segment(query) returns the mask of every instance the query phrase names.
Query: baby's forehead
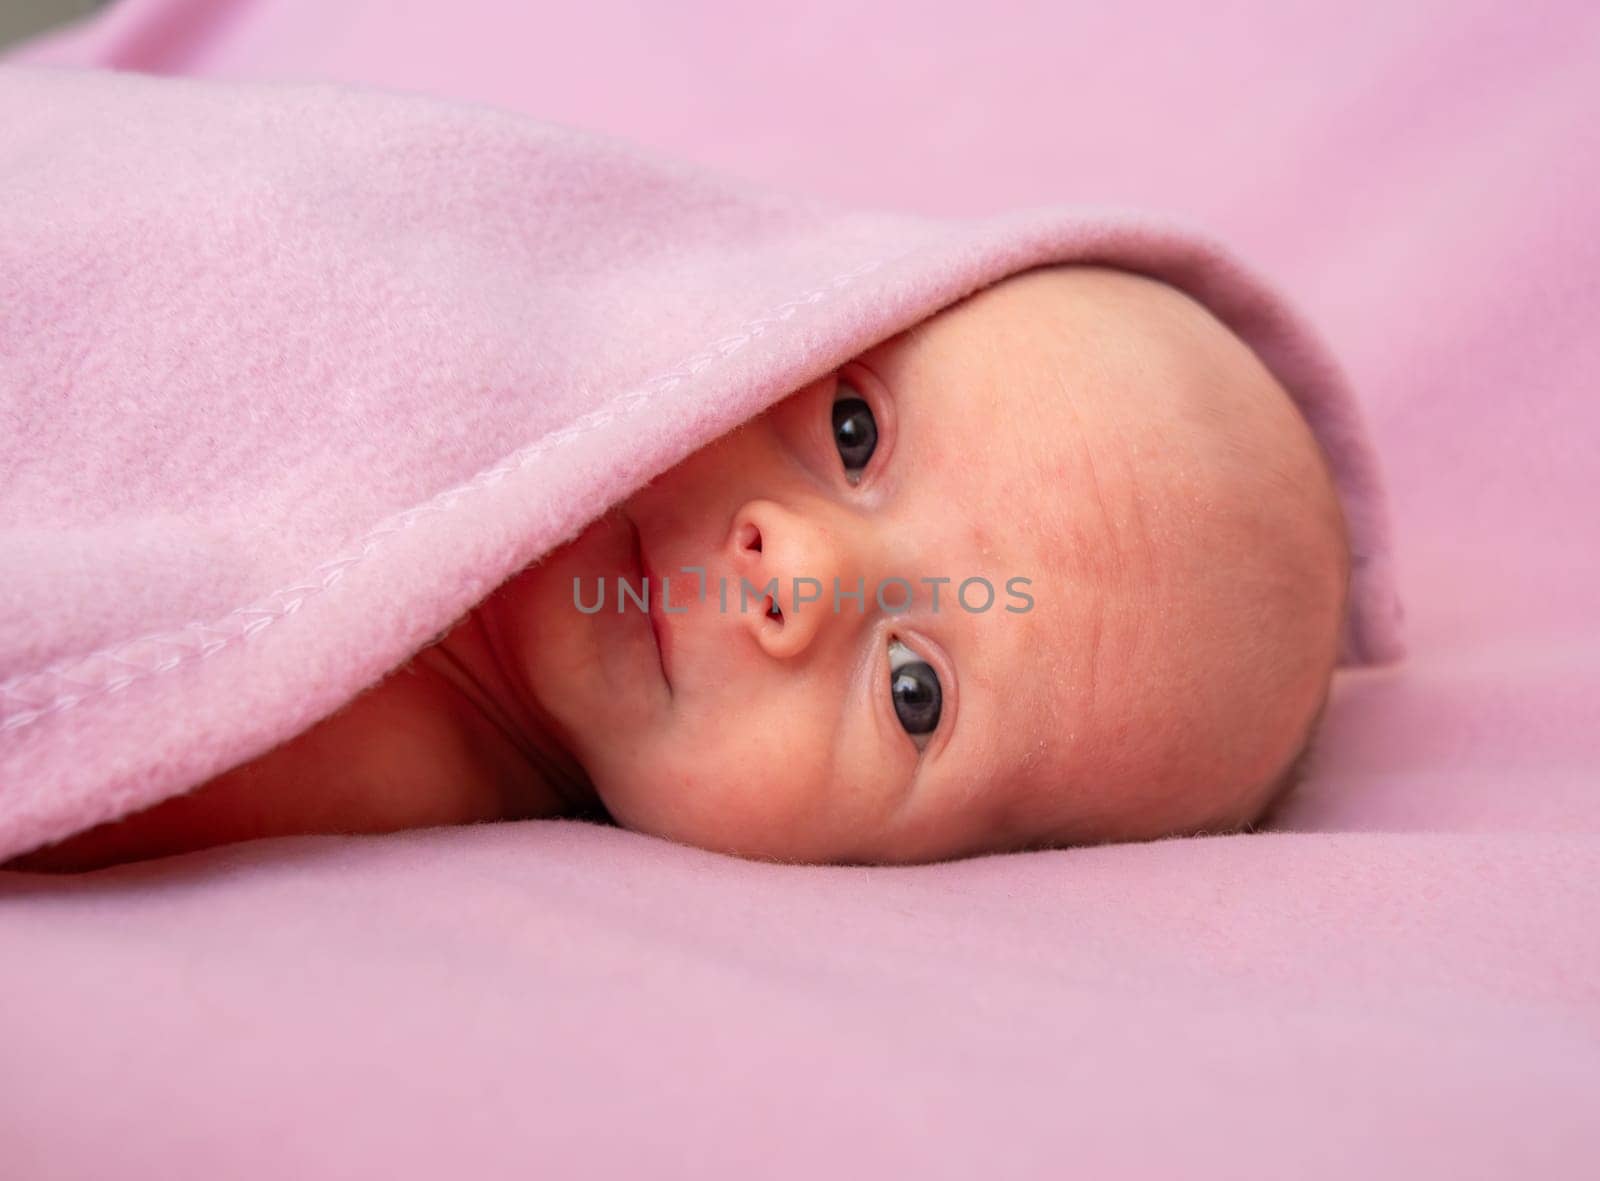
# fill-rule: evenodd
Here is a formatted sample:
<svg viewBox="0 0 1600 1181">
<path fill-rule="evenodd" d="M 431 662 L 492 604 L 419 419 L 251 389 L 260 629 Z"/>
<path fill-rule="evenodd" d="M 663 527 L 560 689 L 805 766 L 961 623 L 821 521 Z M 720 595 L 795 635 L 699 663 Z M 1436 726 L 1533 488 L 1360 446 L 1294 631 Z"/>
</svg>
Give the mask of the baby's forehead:
<svg viewBox="0 0 1600 1181">
<path fill-rule="evenodd" d="M 1167 375 L 1224 360 L 1222 352 L 1241 343 L 1205 306 L 1183 291 L 1150 276 L 1102 266 L 1057 265 L 1015 275 L 943 309 L 869 352 L 891 369 L 919 379 L 919 388 L 937 373 L 959 373 L 965 382 L 996 394 L 1003 410 L 1027 418 L 1050 417 L 1063 409 L 1051 380 L 1091 386 L 1146 384 Z"/>
<path fill-rule="evenodd" d="M 899 405 L 906 454 L 930 457 L 918 523 L 959 561 L 972 554 L 953 521 L 976 522 L 979 535 L 997 539 L 995 561 L 1033 575 L 1035 608 L 1011 629 L 999 618 L 967 639 L 974 693 L 963 682 L 957 729 L 930 795 L 969 823 L 1028 839 L 1041 823 L 1104 821 L 1155 800 L 1163 780 L 1140 769 L 1191 745 L 1195 727 L 1216 725 L 1235 695 L 1192 690 L 1223 676 L 1247 676 L 1229 655 L 1265 644 L 1260 616 L 1233 606 L 1287 585 L 1274 555 L 1286 535 L 1307 553 L 1328 520 L 1320 494 L 1283 498 L 1282 487 L 1309 487 L 1320 466 L 1318 449 L 1292 397 L 1249 346 L 1193 298 L 1156 280 L 1120 272 L 1080 275 L 1064 268 L 1038 283 L 996 289 L 929 319 L 870 356 Z M 1158 785 L 1128 795 L 1126 785 Z"/>
<path fill-rule="evenodd" d="M 1241 435 L 1266 437 L 1300 415 L 1256 354 L 1197 299 L 1155 278 L 1105 267 L 1059 266 L 1023 273 L 944 310 L 864 355 L 895 396 L 907 449 L 938 468 L 947 501 L 1036 536 L 1047 552 L 1068 544 L 1095 561 L 1094 536 L 1120 533 L 1127 552 L 1155 559 L 1146 528 L 1205 532 L 1203 504 L 1223 483 Z"/>
<path fill-rule="evenodd" d="M 915 484 L 919 516 L 967 526 L 975 549 L 1029 558 L 1031 566 L 1054 565 L 1069 551 L 1092 561 L 1106 528 L 1106 513 L 1121 513 L 1150 440 L 1108 423 L 1105 401 L 1118 397 L 1128 381 L 1120 367 L 1128 352 L 1115 325 L 1121 314 L 1085 307 L 1086 293 L 1060 292 L 1050 283 L 1020 282 L 987 290 L 864 354 L 860 361 L 884 384 L 897 416 L 894 464 Z"/>
<path fill-rule="evenodd" d="M 1151 278 L 1100 268 L 1057 267 L 1018 275 L 945 309 L 863 355 L 863 360 L 891 386 L 898 406 L 903 406 L 907 438 L 954 461 L 984 460 L 1016 469 L 1023 478 L 1054 473 L 1097 425 L 1099 403 L 1182 374 L 1192 367 L 1180 354 L 1195 342 L 1195 324 L 1181 324 L 1184 296 Z"/>
<path fill-rule="evenodd" d="M 926 526 L 950 551 L 949 560 L 988 562 L 985 572 L 1028 577 L 1032 607 L 1024 614 L 989 613 L 964 620 L 960 741 L 952 743 L 931 795 L 965 812 L 969 824 L 999 826 L 1024 836 L 1047 803 L 1104 753 L 1095 737 L 1122 712 L 1120 680 L 1110 669 L 1133 641 L 1139 607 L 1132 589 L 1156 576 L 1165 551 L 1149 543 L 1143 519 L 1154 501 L 1175 495 L 1170 469 L 1182 462 L 1160 448 L 1164 426 L 1142 431 L 1130 414 L 1159 415 L 1160 401 L 1136 409 L 1140 386 L 1180 380 L 1198 327 L 1149 279 L 1124 274 L 1083 276 L 1063 268 L 989 290 L 924 322 L 862 358 L 883 379 L 896 403 L 904 461 L 916 463 L 922 484 L 918 501 Z"/>
</svg>

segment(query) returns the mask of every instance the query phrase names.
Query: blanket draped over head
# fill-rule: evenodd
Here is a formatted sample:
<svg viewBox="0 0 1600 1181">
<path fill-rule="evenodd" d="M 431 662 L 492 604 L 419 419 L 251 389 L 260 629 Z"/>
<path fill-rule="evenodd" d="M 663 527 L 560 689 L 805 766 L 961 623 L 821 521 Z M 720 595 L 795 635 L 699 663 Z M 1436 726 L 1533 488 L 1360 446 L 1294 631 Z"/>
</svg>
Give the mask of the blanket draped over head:
<svg viewBox="0 0 1600 1181">
<path fill-rule="evenodd" d="M 1032 267 L 1077 260 L 1154 275 L 1195 297 L 1257 352 L 1295 399 L 1330 458 L 1351 532 L 1355 566 L 1341 659 L 1347 664 L 1386 662 L 1402 651 L 1383 495 L 1366 434 L 1337 362 L 1282 295 L 1200 232 L 1121 210 L 1056 206 L 970 222 L 865 211 L 758 187 L 609 138 L 483 106 L 325 83 L 226 83 L 10 65 L 0 73 L 0 652 L 0 860 L 155 804 L 259 755 L 328 715 L 414 654 L 511 575 L 694 450 L 859 353 L 989 284 Z"/>
</svg>

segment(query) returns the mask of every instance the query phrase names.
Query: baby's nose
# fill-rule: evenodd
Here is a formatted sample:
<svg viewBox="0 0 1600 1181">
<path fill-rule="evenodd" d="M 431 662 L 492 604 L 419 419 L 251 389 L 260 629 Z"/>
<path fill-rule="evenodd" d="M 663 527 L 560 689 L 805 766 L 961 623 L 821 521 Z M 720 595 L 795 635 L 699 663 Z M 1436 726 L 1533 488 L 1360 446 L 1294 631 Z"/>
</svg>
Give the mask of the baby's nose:
<svg viewBox="0 0 1600 1181">
<path fill-rule="evenodd" d="M 813 643 L 832 615 L 837 595 L 851 591 L 858 581 L 837 535 L 826 525 L 768 500 L 751 500 L 735 514 L 728 541 L 730 563 L 739 586 L 729 588 L 730 610 L 739 610 L 743 623 L 767 652 L 778 657 L 793 657 Z"/>
</svg>

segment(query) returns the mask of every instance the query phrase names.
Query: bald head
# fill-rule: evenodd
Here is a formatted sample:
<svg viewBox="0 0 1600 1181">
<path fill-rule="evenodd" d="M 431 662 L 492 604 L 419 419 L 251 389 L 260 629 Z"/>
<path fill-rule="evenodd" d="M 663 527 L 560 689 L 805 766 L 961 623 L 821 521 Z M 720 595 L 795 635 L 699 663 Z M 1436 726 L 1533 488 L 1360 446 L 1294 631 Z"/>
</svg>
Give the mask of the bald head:
<svg viewBox="0 0 1600 1181">
<path fill-rule="evenodd" d="M 1321 450 L 1289 396 L 1254 353 L 1196 300 L 1157 280 L 1109 268 L 1069 265 L 1031 271 L 985 293 L 1010 300 L 1053 340 L 1054 380 L 1039 382 L 1036 397 L 1059 399 L 1058 440 L 1078 458 L 1061 487 L 1061 583 L 1097 600 L 1096 610 L 1070 625 L 1094 629 L 1087 652 L 1072 675 L 1071 741 L 1033 762 L 1028 788 L 1010 797 L 1003 826 L 1011 846 L 1146 839 L 1187 833 L 1232 831 L 1255 821 L 1282 789 L 1309 741 L 1333 672 L 1349 574 L 1348 546 L 1339 502 Z"/>
</svg>

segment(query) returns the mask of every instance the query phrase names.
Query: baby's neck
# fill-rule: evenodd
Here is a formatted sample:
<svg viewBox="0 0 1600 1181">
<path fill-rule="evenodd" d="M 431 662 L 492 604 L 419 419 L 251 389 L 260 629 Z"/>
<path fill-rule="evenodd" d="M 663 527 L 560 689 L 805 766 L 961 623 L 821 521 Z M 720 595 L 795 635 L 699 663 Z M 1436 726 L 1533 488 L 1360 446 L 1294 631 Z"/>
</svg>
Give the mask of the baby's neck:
<svg viewBox="0 0 1600 1181">
<path fill-rule="evenodd" d="M 434 643 L 418 652 L 410 663 L 415 670 L 431 675 L 453 689 L 459 697 L 467 742 L 495 763 L 504 801 L 500 819 L 510 820 L 590 813 L 601 808 L 599 798 L 582 766 L 559 738 L 555 724 L 508 665 L 495 641 L 491 619 L 481 604 Z"/>
</svg>

